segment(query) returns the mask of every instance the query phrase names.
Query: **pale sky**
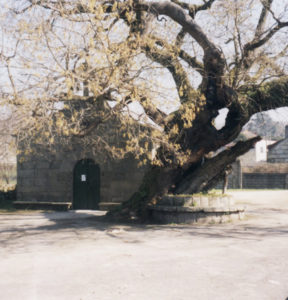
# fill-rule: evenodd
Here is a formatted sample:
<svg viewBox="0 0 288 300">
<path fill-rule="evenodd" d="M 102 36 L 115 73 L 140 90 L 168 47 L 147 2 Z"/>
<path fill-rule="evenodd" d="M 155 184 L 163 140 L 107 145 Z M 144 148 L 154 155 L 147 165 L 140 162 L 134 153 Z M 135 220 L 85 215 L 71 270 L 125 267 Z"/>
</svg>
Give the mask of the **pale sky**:
<svg viewBox="0 0 288 300">
<path fill-rule="evenodd" d="M 154 88 L 161 94 L 163 95 L 163 98 L 156 101 L 161 103 L 162 108 L 165 107 L 165 111 L 168 112 L 174 110 L 177 106 L 177 93 L 175 89 L 170 87 L 174 84 L 173 81 L 168 74 L 164 75 L 164 81 L 163 78 L 163 73 L 160 77 L 160 71 L 156 73 L 154 69 L 153 78 Z M 284 108 L 269 112 L 270 116 L 276 121 L 280 121 L 283 122 L 288 123 L 288 108 Z M 216 118 L 216 126 L 220 127 L 224 125 L 226 115 L 225 110 Z M 7 74 L 5 69 L 0 67 L 0 77 L 2 80 L 2 88 L 5 81 L 7 84 Z M 3 14 L 6 4 L 12 2 L 9 0 L 0 0 L 0 6 Z M 193 4 L 202 3 L 202 1 L 198 0 L 189 0 L 185 1 Z M 280 3 L 288 4 L 288 0 L 275 0 L 275 4 Z M 201 22 L 207 22 L 207 18 L 200 18 L 196 21 L 202 26 Z M 0 111 L 0 118 L 5 118 L 5 110 Z M 162 100 L 166 98 L 166 103 Z M 168 102 L 167 99 L 172 99 Z M 151 73 L 149 77 L 151 79 Z M 6 81 L 4 78 L 2 77 L 6 77 Z M 212 33 L 215 34 L 214 30 Z M 5 23 L 1 25 L 6 25 Z M 276 6 L 273 8 L 277 8 Z"/>
<path fill-rule="evenodd" d="M 267 112 L 272 119 L 276 122 L 282 122 L 284 127 L 284 125 L 288 125 L 288 107 L 282 107 L 284 108 L 279 108 L 275 110 L 271 110 L 267 111 Z M 215 126 L 217 129 L 221 129 L 225 124 L 225 120 L 229 109 L 225 108 L 219 111 L 220 113 L 215 120 Z"/>
</svg>

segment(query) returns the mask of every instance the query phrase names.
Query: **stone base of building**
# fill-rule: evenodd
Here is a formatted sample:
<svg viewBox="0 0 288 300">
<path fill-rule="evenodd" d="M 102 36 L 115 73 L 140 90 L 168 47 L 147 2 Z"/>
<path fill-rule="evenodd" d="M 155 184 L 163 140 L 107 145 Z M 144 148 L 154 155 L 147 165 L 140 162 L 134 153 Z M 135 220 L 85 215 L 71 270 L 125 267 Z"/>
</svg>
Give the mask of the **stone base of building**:
<svg viewBox="0 0 288 300">
<path fill-rule="evenodd" d="M 13 207 L 17 209 L 22 209 L 27 210 L 25 209 L 34 210 L 44 210 L 63 211 L 67 211 L 71 209 L 73 209 L 72 203 L 70 202 L 53 202 L 33 201 L 14 201 L 13 203 Z M 121 205 L 121 203 L 111 202 L 100 202 L 99 205 L 99 210 L 106 211 L 108 211 Z"/>
<path fill-rule="evenodd" d="M 26 209 L 33 210 L 44 210 L 63 211 L 69 211 L 67 210 L 71 209 L 72 203 L 68 202 L 46 202 L 26 201 L 14 201 L 13 203 L 13 207 L 17 209 L 28 210 Z"/>
</svg>

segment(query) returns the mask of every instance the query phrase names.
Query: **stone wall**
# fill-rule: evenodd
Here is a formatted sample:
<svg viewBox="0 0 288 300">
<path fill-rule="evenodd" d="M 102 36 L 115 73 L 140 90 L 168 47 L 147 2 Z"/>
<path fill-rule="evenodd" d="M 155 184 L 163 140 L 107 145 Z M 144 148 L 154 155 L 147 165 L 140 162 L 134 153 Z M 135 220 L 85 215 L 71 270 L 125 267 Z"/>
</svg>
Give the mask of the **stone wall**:
<svg viewBox="0 0 288 300">
<path fill-rule="evenodd" d="M 20 153 L 17 158 L 17 185 L 18 201 L 59 202 L 73 202 L 73 179 L 74 167 L 80 160 L 91 159 L 99 166 L 100 172 L 100 203 L 114 202 L 118 203 L 129 199 L 132 194 L 137 190 L 141 182 L 146 168 L 137 166 L 138 162 L 131 157 L 127 157 L 121 160 L 115 160 L 110 157 L 117 152 L 113 153 L 113 148 L 118 149 L 123 149 L 126 145 L 127 136 L 120 134 L 119 128 L 122 128 L 123 134 L 123 125 L 118 117 L 114 116 L 109 121 L 102 123 L 96 128 L 84 137 L 66 136 L 63 132 L 63 135 L 56 135 L 52 140 L 45 138 L 46 131 L 38 131 L 26 136 L 19 145 Z M 94 101 L 68 101 L 61 113 L 68 121 L 74 111 L 84 110 L 87 114 L 86 123 L 95 122 L 93 111 L 105 111 L 102 100 L 96 105 Z M 131 127 L 135 125 L 135 135 L 139 130 L 139 123 L 135 122 L 135 124 L 129 124 Z M 55 116 L 55 123 L 52 127 L 52 133 L 57 127 L 57 121 Z M 111 112 L 109 108 L 107 112 Z"/>
<path fill-rule="evenodd" d="M 151 216 L 154 221 L 166 224 L 168 223 L 209 224 L 222 223 L 242 219 L 244 212 L 243 207 L 234 207 L 234 200 L 230 196 L 210 194 L 196 195 L 165 195 L 160 199 L 158 199 L 156 204 L 148 206 L 151 212 Z"/>
<path fill-rule="evenodd" d="M 137 166 L 137 161 L 130 157 L 119 161 L 104 159 L 103 155 L 99 154 L 87 153 L 83 154 L 78 145 L 69 151 L 53 153 L 45 152 L 38 156 L 34 154 L 29 156 L 18 155 L 17 176 L 17 201 L 24 201 L 47 202 L 73 202 L 73 171 L 76 164 L 79 160 L 86 158 L 93 159 L 95 163 L 99 165 L 100 169 L 100 202 L 121 202 L 127 200 L 138 188 L 142 180 L 146 168 Z"/>
<path fill-rule="evenodd" d="M 73 195 L 73 161 L 64 159 L 66 161 L 57 160 L 53 161 L 51 158 L 42 159 L 35 157 L 26 157 L 26 159 L 23 163 L 18 162 L 17 169 L 17 201 L 24 201 L 47 202 L 71 202 Z"/>
</svg>

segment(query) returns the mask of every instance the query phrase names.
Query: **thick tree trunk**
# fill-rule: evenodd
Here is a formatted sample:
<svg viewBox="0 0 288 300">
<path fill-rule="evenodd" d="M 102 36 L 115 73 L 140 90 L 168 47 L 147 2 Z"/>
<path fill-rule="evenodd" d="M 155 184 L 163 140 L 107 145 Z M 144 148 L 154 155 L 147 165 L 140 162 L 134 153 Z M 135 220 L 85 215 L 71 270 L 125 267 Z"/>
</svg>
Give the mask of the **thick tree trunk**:
<svg viewBox="0 0 288 300">
<path fill-rule="evenodd" d="M 255 145 L 255 143 L 261 139 L 259 136 L 243 142 L 239 142 L 234 146 L 227 150 L 222 151 L 216 156 L 197 166 L 194 163 L 184 174 L 182 168 L 167 168 L 154 166 L 148 171 L 144 177 L 141 185 L 137 192 L 133 194 L 131 198 L 118 209 L 109 213 L 107 217 L 127 220 L 138 218 L 146 220 L 150 217 L 146 206 L 151 203 L 156 203 L 158 198 L 166 193 L 185 194 L 191 194 L 209 190 L 212 187 L 220 180 L 222 179 L 228 165 L 234 162 L 238 156 L 244 154 Z"/>
<path fill-rule="evenodd" d="M 216 156 L 210 159 L 205 162 L 183 179 L 177 187 L 174 193 L 181 194 L 190 194 L 199 192 L 207 190 L 211 187 L 211 183 L 215 183 L 215 178 L 217 182 L 220 179 L 219 176 L 223 176 L 223 172 L 225 171 L 226 167 L 235 161 L 237 157 L 245 153 L 255 145 L 255 143 L 261 139 L 260 137 L 255 137 L 244 142 L 240 141 L 234 146 L 227 150 L 222 151 Z"/>
<path fill-rule="evenodd" d="M 151 166 L 145 175 L 139 188 L 137 192 L 135 192 L 129 200 L 123 203 L 121 207 L 109 212 L 107 215 L 108 218 L 114 218 L 122 220 L 129 220 L 136 218 L 140 218 L 144 220 L 148 218 L 147 204 L 157 201 L 157 196 L 167 193 L 169 188 L 177 176 L 179 171 L 167 168 L 156 166 Z"/>
</svg>

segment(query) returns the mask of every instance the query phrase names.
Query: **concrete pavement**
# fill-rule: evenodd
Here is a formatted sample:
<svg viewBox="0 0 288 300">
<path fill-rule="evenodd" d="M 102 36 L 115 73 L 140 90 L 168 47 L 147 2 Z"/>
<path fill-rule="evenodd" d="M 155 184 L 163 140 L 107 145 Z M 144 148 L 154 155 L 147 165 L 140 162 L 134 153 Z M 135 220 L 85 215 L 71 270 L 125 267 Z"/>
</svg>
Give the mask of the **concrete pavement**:
<svg viewBox="0 0 288 300">
<path fill-rule="evenodd" d="M 250 192 L 233 192 L 239 204 L 247 206 L 247 216 L 245 220 L 233 223 L 218 225 L 189 226 L 185 225 L 148 226 L 140 225 L 134 226 L 103 223 L 99 219 L 99 212 L 42 213 L 16 214 L 0 214 L 0 300 L 7 300 L 51 300 L 129 299 L 146 300 L 156 299 L 173 300 L 183 299 L 220 300 L 247 300 L 285 300 L 288 296 L 288 191 L 252 191 Z"/>
</svg>

